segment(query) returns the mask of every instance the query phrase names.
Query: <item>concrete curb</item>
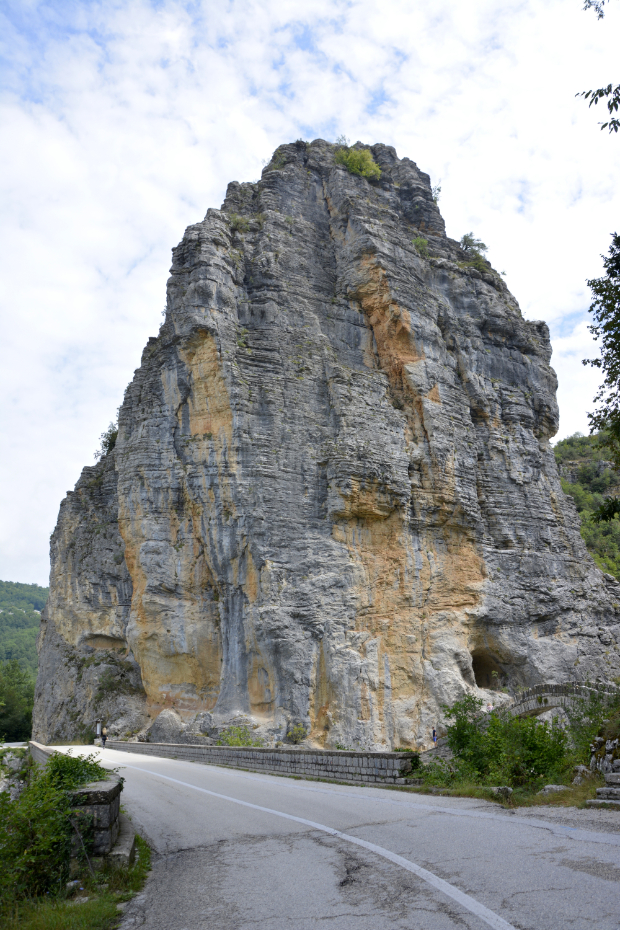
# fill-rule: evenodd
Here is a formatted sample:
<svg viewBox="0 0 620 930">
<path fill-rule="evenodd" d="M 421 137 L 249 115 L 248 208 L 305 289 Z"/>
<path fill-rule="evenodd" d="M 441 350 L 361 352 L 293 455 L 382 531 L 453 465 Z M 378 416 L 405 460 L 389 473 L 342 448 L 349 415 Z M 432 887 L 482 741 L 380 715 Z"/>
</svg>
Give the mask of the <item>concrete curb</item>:
<svg viewBox="0 0 620 930">
<path fill-rule="evenodd" d="M 119 834 L 116 842 L 114 846 L 107 856 L 108 861 L 118 865 L 128 867 L 133 864 L 135 858 L 136 846 L 136 833 L 130 820 L 122 811 L 119 815 Z"/>
</svg>

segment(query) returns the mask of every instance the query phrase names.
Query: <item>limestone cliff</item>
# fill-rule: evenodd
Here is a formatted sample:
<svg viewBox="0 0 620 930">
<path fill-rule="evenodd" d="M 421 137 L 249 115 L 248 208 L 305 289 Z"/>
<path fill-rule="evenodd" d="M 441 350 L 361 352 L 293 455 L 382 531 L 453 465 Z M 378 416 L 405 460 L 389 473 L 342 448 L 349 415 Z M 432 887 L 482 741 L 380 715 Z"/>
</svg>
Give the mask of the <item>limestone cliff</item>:
<svg viewBox="0 0 620 930">
<path fill-rule="evenodd" d="M 557 430 L 556 383 L 547 326 L 524 320 L 516 302 L 492 267 L 478 271 L 446 232 L 426 175 L 387 145 L 371 146 L 382 177 L 368 181 L 334 162 L 335 147 L 319 140 L 280 146 L 257 184 L 230 183 L 224 205 L 188 230 L 173 255 L 165 324 L 147 346 L 121 408 L 117 445 L 100 464 L 87 469 L 63 503 L 53 540 L 50 596 L 43 620 L 35 714 L 36 738 L 68 737 L 102 715 L 119 734 L 142 730 L 166 707 L 190 724 L 197 714 L 214 724 L 247 713 L 275 738 L 287 723 L 302 722 L 324 746 L 425 746 L 441 705 L 468 690 L 620 675 L 618 586 L 600 573 L 584 549 L 573 504 L 563 494 L 549 440 Z"/>
</svg>

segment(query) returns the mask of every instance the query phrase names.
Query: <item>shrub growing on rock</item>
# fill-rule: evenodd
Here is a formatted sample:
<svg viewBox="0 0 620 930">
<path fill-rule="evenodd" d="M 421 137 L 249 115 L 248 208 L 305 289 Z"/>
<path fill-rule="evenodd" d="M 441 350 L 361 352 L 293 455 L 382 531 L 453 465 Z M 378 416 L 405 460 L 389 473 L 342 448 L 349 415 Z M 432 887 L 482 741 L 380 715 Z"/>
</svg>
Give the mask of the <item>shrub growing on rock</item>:
<svg viewBox="0 0 620 930">
<path fill-rule="evenodd" d="M 423 258 L 429 258 L 428 245 L 428 240 L 420 236 L 419 236 L 412 240 L 412 242 L 417 251 Z"/>
<path fill-rule="evenodd" d="M 341 147 L 336 151 L 335 158 L 335 163 L 344 165 L 350 173 L 367 178 L 379 179 L 381 175 L 381 170 L 374 160 L 372 154 L 369 149 L 350 149 L 346 147 Z"/>
<path fill-rule="evenodd" d="M 307 738 L 308 732 L 302 724 L 296 724 L 287 731 L 287 740 L 297 745 Z"/>
</svg>

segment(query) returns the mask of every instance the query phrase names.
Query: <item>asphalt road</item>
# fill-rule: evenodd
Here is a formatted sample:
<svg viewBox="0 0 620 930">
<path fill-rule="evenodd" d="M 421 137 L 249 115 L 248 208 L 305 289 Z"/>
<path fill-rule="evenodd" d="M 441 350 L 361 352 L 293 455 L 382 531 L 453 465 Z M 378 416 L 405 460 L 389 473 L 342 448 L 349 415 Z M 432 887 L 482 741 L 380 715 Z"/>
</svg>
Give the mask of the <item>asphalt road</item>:
<svg viewBox="0 0 620 930">
<path fill-rule="evenodd" d="M 574 809 L 521 809 L 514 813 L 487 802 L 413 794 L 369 787 L 350 787 L 278 777 L 107 750 L 100 752 L 106 765 L 119 766 L 126 781 L 122 800 L 135 825 L 155 850 L 154 867 L 144 892 L 127 905 L 121 930 L 308 930 L 318 928 L 349 930 L 487 930 L 620 930 L 620 813 L 613 811 L 578 811 Z"/>
</svg>

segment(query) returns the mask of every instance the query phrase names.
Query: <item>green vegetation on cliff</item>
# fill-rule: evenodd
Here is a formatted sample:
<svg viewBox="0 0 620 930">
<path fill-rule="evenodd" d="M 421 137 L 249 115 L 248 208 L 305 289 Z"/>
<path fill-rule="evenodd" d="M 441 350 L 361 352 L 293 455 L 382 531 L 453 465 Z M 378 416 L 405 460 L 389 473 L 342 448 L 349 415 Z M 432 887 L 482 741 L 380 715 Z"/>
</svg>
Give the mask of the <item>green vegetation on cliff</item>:
<svg viewBox="0 0 620 930">
<path fill-rule="evenodd" d="M 336 151 L 335 158 L 336 163 L 345 166 L 350 173 L 363 177 L 370 178 L 379 179 L 381 175 L 381 170 L 374 160 L 372 154 L 369 149 L 351 149 L 347 147 L 341 147 Z"/>
<path fill-rule="evenodd" d="M 554 448 L 555 455 L 560 471 L 562 487 L 565 493 L 573 498 L 581 519 L 581 534 L 591 555 L 602 570 L 620 579 L 620 520 L 616 518 L 608 522 L 598 523 L 592 519 L 594 513 L 609 496 L 617 493 L 620 478 L 607 459 L 606 450 L 599 447 L 599 435 L 585 436 L 578 433 L 557 443 Z"/>
</svg>

